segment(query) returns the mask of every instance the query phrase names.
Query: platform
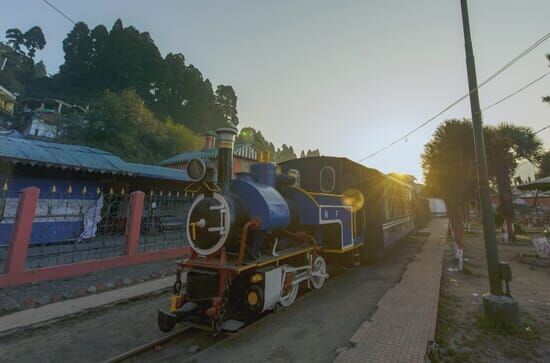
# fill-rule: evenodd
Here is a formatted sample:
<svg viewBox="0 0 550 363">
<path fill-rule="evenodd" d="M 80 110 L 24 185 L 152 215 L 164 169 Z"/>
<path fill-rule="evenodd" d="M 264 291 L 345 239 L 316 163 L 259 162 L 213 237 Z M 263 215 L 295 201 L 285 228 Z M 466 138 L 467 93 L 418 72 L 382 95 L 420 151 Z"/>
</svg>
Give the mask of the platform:
<svg viewBox="0 0 550 363">
<path fill-rule="evenodd" d="M 45 305 L 37 308 L 25 310 L 0 317 L 0 336 L 19 330 L 53 322 L 60 319 L 64 319 L 87 311 L 133 299 L 144 297 L 159 292 L 170 289 L 174 282 L 174 276 L 167 276 L 167 277 L 145 282 L 128 287 L 118 289 L 102 293 Z"/>
<path fill-rule="evenodd" d="M 339 363 L 362 362 L 425 362 L 426 351 L 429 342 L 434 340 L 437 316 L 442 263 L 448 220 L 441 218 L 431 220 L 426 230 L 431 233 L 421 251 L 407 267 L 400 282 L 388 291 L 378 303 L 378 308 L 372 318 L 363 323 L 350 340 L 350 348 L 341 352 L 333 362 Z"/>
</svg>

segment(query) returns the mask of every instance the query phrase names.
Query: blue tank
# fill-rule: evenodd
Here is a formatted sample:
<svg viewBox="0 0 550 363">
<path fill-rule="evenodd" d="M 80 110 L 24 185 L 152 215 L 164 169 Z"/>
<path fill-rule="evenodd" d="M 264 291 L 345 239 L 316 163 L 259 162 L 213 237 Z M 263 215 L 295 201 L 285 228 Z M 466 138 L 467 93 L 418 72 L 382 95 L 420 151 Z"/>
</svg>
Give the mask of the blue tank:
<svg viewBox="0 0 550 363">
<path fill-rule="evenodd" d="M 251 165 L 250 169 L 252 176 L 253 180 L 259 183 L 268 185 L 275 188 L 276 184 L 276 168 L 274 164 L 270 163 L 256 163 Z"/>
<path fill-rule="evenodd" d="M 259 230 L 270 231 L 285 229 L 290 224 L 290 211 L 286 201 L 280 193 L 272 186 L 255 181 L 250 173 L 239 173 L 236 179 L 232 181 L 230 187 L 232 192 L 240 197 L 243 201 L 249 212 L 250 219 L 256 217 L 261 221 Z"/>
</svg>

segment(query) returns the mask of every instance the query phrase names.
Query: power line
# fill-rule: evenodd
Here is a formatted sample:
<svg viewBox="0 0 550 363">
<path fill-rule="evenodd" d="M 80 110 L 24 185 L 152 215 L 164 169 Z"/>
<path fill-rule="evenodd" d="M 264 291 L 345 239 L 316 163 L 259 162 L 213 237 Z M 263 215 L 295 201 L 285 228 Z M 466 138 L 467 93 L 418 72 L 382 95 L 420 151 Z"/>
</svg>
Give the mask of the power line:
<svg viewBox="0 0 550 363">
<path fill-rule="evenodd" d="M 537 134 L 549 128 L 550 128 L 550 125 L 548 125 L 534 132 L 534 134 Z"/>
<path fill-rule="evenodd" d="M 47 0 L 43 0 L 43 2 L 44 2 L 68 20 L 75 25 L 76 25 L 76 22 L 63 12 Z"/>
<path fill-rule="evenodd" d="M 512 93 L 504 97 L 490 105 L 482 109 L 482 111 L 485 111 L 505 101 L 510 98 L 526 89 L 537 82 L 541 80 L 547 76 L 550 75 L 550 71 L 548 71 L 534 80 Z"/>
<path fill-rule="evenodd" d="M 550 33 L 548 33 L 536 41 L 523 51 L 478 85 L 478 87 L 467 93 L 424 122 L 419 125 L 404 135 L 395 140 L 389 144 L 381 148 L 358 161 L 361 162 L 370 158 L 382 152 L 401 141 L 407 139 L 412 134 L 425 126 L 447 111 L 455 106 L 462 101 L 470 96 L 470 94 L 478 90 L 516 63 L 544 42 L 550 38 Z"/>
</svg>

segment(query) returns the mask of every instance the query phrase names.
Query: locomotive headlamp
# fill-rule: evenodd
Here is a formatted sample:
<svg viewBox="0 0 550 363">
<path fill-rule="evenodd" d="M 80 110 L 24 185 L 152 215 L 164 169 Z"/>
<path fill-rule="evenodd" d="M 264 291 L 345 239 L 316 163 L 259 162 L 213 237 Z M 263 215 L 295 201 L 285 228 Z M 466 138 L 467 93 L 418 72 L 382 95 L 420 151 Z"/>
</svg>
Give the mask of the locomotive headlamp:
<svg viewBox="0 0 550 363">
<path fill-rule="evenodd" d="M 263 278 L 262 274 L 258 273 L 256 273 L 250 277 L 250 282 L 253 283 L 257 283 L 262 281 L 263 279 Z"/>
<path fill-rule="evenodd" d="M 188 176 L 196 182 L 199 182 L 205 179 L 207 172 L 207 167 L 205 163 L 202 159 L 196 158 L 191 160 L 190 160 L 187 165 L 187 172 Z"/>
<path fill-rule="evenodd" d="M 352 207 L 353 212 L 355 212 L 359 210 L 363 207 L 364 203 L 364 197 L 362 193 L 358 190 L 356 189 L 348 189 L 343 192 L 341 199 L 343 204 Z"/>
<path fill-rule="evenodd" d="M 258 304 L 259 298 L 258 294 L 254 291 L 250 291 L 248 294 L 247 299 L 247 301 L 250 306 L 254 306 Z"/>
</svg>

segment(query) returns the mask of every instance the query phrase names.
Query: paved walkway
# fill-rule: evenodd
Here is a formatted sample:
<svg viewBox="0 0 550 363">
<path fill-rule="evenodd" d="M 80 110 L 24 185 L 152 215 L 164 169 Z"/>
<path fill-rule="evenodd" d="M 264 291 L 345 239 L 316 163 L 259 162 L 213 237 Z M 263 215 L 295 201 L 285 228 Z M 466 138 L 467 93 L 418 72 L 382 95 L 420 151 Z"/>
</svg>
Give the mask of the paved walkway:
<svg viewBox="0 0 550 363">
<path fill-rule="evenodd" d="M 7 334 L 16 330 L 44 324 L 81 313 L 99 307 L 112 304 L 130 299 L 146 296 L 169 288 L 173 285 L 175 276 L 167 276 L 167 277 L 145 282 L 128 287 L 75 299 L 50 304 L 35 308 L 14 313 L 0 318 L 0 336 Z"/>
<path fill-rule="evenodd" d="M 363 323 L 350 340 L 352 347 L 340 353 L 334 361 L 338 363 L 363 362 L 425 362 L 425 358 L 428 342 L 434 340 L 437 316 L 438 303 L 444 244 L 447 227 L 447 219 L 432 219 L 426 230 L 431 233 L 422 250 L 408 266 L 402 277 L 401 282 L 388 291 L 378 304 L 378 309 L 371 319 Z"/>
</svg>

